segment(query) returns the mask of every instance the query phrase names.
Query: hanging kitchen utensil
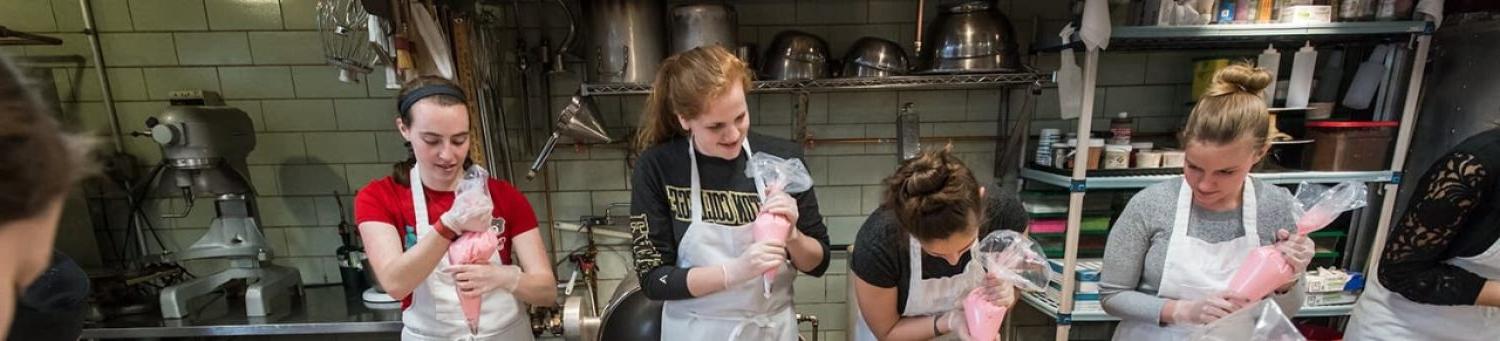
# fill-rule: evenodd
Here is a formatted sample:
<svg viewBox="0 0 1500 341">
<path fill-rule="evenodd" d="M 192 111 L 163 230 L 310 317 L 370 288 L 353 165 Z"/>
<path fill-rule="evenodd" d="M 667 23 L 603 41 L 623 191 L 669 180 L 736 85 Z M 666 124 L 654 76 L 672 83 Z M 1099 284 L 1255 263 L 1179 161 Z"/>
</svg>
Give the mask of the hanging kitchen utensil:
<svg viewBox="0 0 1500 341">
<path fill-rule="evenodd" d="M 897 136 L 898 156 L 900 161 L 910 160 L 916 157 L 920 152 L 920 118 L 918 114 L 912 111 L 913 103 L 907 102 L 902 105 L 896 122 Z"/>
<path fill-rule="evenodd" d="M 359 0 L 320 0 L 317 5 L 317 25 L 321 38 L 326 61 L 339 69 L 339 81 L 347 83 L 359 83 L 359 76 L 371 72 L 373 63 L 378 59 L 376 52 L 370 48 L 368 21 L 370 16 Z"/>
<path fill-rule="evenodd" d="M 1082 70 L 1077 64 L 1074 52 L 1070 47 L 1059 51 L 1060 65 L 1057 74 L 1057 81 L 1060 117 L 1064 119 L 1075 119 L 1081 115 L 1082 99 Z M 1059 34 L 1064 45 L 1069 44 L 1074 31 L 1072 24 L 1068 24 Z"/>
<path fill-rule="evenodd" d="M 1391 45 L 1382 45 L 1375 47 L 1367 60 L 1360 64 L 1352 80 L 1341 104 L 1346 107 L 1358 110 L 1368 109 L 1384 77 L 1382 77 L 1385 70 L 1385 63 L 1390 51 Z"/>
<path fill-rule="evenodd" d="M 575 93 L 568 104 L 561 111 L 556 122 L 554 131 L 533 163 L 526 177 L 530 179 L 534 178 L 549 157 L 559 139 L 565 136 L 573 139 L 575 143 L 597 144 L 606 143 L 612 143 L 612 139 L 605 130 L 602 123 L 598 118 L 598 110 L 591 97 L 587 97 Z"/>
<path fill-rule="evenodd" d="M 455 66 L 448 37 L 442 25 L 423 3 L 413 1 L 410 8 L 411 17 L 410 21 L 417 34 L 414 38 L 420 42 L 421 48 L 416 50 L 422 53 L 416 54 L 417 62 L 417 70 L 422 74 L 434 74 L 447 79 L 456 79 Z"/>
<path fill-rule="evenodd" d="M 1088 49 L 1107 49 L 1112 31 L 1111 23 L 1109 19 L 1108 10 L 1108 5 L 1106 0 L 1086 0 L 1082 18 L 1082 23 L 1079 29 L 1079 35 L 1080 39 Z M 1198 16 L 1194 12 L 1192 16 Z M 1004 15 L 998 16 L 1003 19 Z M 1011 44 L 1015 44 L 1012 40 Z"/>
</svg>

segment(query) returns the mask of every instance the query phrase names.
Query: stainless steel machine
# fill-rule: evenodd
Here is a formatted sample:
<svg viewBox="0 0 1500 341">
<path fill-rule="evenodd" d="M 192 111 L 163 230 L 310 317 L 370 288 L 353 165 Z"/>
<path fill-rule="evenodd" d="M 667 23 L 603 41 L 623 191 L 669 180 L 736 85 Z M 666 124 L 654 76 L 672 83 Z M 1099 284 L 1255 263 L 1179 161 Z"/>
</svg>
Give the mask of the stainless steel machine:
<svg viewBox="0 0 1500 341">
<path fill-rule="evenodd" d="M 193 209 L 194 200 L 200 196 L 213 197 L 215 215 L 206 234 L 189 247 L 172 255 L 171 259 L 178 262 L 212 259 L 227 259 L 230 268 L 218 273 L 199 276 L 195 279 L 163 289 L 158 296 L 164 318 L 183 318 L 191 312 L 191 301 L 216 291 L 233 280 L 245 280 L 244 292 L 246 315 L 265 316 L 271 314 L 273 303 L 301 292 L 301 279 L 297 269 L 270 264 L 272 252 L 257 224 L 254 192 L 248 181 L 246 159 L 256 143 L 252 122 L 245 112 L 225 105 L 217 93 L 206 91 L 179 91 L 171 94 L 171 105 L 161 113 L 146 120 L 147 135 L 160 145 L 164 164 L 163 187 L 173 186 L 187 203 L 184 211 L 166 217 L 183 217 Z"/>
</svg>

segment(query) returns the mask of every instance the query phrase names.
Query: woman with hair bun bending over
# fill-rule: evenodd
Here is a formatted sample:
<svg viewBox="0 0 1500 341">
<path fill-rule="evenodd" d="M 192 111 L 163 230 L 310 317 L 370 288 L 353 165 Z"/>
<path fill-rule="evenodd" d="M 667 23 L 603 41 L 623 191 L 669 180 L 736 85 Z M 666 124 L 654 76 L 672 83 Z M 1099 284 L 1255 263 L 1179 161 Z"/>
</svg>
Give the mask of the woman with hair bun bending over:
<svg viewBox="0 0 1500 341">
<path fill-rule="evenodd" d="M 1015 191 L 981 186 L 968 167 L 947 149 L 925 151 L 902 164 L 895 173 L 884 180 L 885 191 L 882 206 L 870 215 L 859 231 L 850 261 L 859 314 L 854 331 L 855 340 L 897 340 L 960 339 L 968 336 L 961 301 L 973 288 L 984 286 L 994 289 L 986 291 L 997 306 L 1010 307 L 1016 298 L 1013 287 L 987 275 L 974 254 L 978 240 L 993 231 L 1002 229 L 1024 231 L 1028 220 Z"/>
<path fill-rule="evenodd" d="M 1198 100 L 1178 138 L 1185 151 L 1184 176 L 1147 187 L 1132 198 L 1108 235 L 1101 281 L 1102 304 L 1105 311 L 1123 320 L 1113 335 L 1115 340 L 1186 340 L 1197 328 L 1217 320 L 1261 298 L 1237 297 L 1227 292 L 1228 281 L 1253 248 L 1274 244 L 1299 274 L 1304 272 L 1313 254 L 1313 242 L 1295 233 L 1295 199 L 1287 190 L 1255 179 L 1248 174 L 1268 152 L 1269 113 L 1260 94 L 1273 78 L 1265 71 L 1236 63 L 1216 73 L 1211 88 Z M 1291 317 L 1304 302 L 1304 284 L 1300 276 L 1280 286 L 1270 297 Z"/>
</svg>

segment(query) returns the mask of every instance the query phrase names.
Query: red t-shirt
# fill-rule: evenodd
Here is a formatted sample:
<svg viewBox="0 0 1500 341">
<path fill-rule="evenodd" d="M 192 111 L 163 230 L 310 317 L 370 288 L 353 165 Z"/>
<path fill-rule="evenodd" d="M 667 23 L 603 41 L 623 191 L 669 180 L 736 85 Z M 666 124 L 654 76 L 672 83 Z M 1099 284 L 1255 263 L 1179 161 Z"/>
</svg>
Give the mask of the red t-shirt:
<svg viewBox="0 0 1500 341">
<path fill-rule="evenodd" d="M 376 222 L 389 224 L 396 227 L 398 234 L 402 236 L 403 250 L 408 246 L 408 239 L 414 241 L 415 234 L 422 231 L 416 231 L 415 210 L 409 186 L 396 183 L 392 177 L 388 176 L 374 180 L 358 191 L 355 200 L 355 223 Z M 513 250 L 515 236 L 535 229 L 538 222 L 532 207 L 520 191 L 507 182 L 490 178 L 487 186 L 495 208 L 494 217 L 505 219 L 505 229 L 502 234 L 507 241 L 502 250 Z M 452 206 L 455 196 L 452 191 L 439 191 L 427 187 L 424 191 L 428 207 L 428 221 L 430 225 L 437 225 L 441 215 Z M 500 252 L 501 264 L 513 264 L 510 252 Z M 404 308 L 410 305 L 410 297 L 402 298 Z"/>
</svg>

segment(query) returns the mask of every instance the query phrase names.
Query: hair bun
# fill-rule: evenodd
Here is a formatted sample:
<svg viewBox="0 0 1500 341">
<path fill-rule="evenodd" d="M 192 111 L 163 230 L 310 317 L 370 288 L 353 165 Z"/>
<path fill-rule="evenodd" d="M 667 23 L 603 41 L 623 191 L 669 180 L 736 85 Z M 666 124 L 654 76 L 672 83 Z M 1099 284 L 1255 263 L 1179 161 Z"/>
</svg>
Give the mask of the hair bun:
<svg viewBox="0 0 1500 341">
<path fill-rule="evenodd" d="M 1215 73 L 1212 84 L 1204 96 L 1219 96 L 1242 92 L 1259 96 L 1263 89 L 1270 85 L 1272 81 L 1272 75 L 1262 69 L 1253 67 L 1246 64 L 1238 63 L 1227 66 Z"/>
<path fill-rule="evenodd" d="M 937 192 L 943 189 L 946 185 L 950 176 L 950 172 L 946 163 L 940 160 L 920 160 L 912 166 L 915 168 L 909 176 L 904 179 L 902 186 L 902 191 L 908 196 L 921 196 Z"/>
</svg>

